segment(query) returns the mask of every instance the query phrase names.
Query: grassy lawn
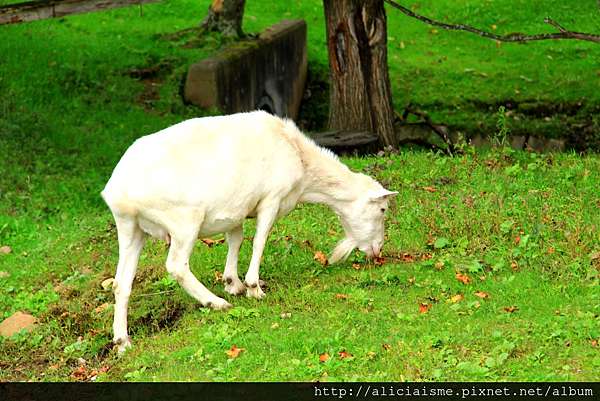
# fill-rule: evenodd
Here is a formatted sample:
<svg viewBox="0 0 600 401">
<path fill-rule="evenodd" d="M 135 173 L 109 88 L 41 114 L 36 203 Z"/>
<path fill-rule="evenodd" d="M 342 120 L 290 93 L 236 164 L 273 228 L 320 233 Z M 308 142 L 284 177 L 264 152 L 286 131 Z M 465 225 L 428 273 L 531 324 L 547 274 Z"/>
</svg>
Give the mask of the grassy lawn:
<svg viewBox="0 0 600 401">
<path fill-rule="evenodd" d="M 600 158 L 596 155 L 517 153 L 466 149 L 465 154 L 451 158 L 434 153 L 405 150 L 387 157 L 344 158 L 353 169 L 369 173 L 400 193 L 388 220 L 385 264 L 368 264 L 358 252 L 340 265 L 324 266 L 313 259 L 317 251 L 329 252 L 342 234 L 334 214 L 319 206 L 301 206 L 274 226 L 260 272 L 267 284 L 265 300 L 227 297 L 236 307 L 225 314 L 202 309 L 167 276 L 164 266 L 166 251 L 163 243 L 149 242 L 143 252 L 130 306 L 130 325 L 134 347 L 119 359 L 111 348 L 112 294 L 101 287 L 102 281 L 113 275 L 117 257 L 116 234 L 110 214 L 98 195 L 118 159 L 135 138 L 205 112 L 183 104 L 179 96 L 180 81 L 189 64 L 214 52 L 224 43 L 213 34 L 186 46 L 190 36 L 173 39 L 163 35 L 197 25 L 209 3 L 185 0 L 146 5 L 141 18 L 136 7 L 0 28 L 0 246 L 9 245 L 13 252 L 1 256 L 0 300 L 0 320 L 19 310 L 33 313 L 40 321 L 34 332 L 0 340 L 0 380 L 80 380 L 96 376 L 101 380 L 596 380 L 600 363 L 600 254 Z M 436 32 L 389 9 L 390 71 L 397 108 L 411 101 L 456 126 L 493 131 L 495 106 L 509 98 L 524 103 L 570 104 L 582 101 L 588 108 L 600 105 L 597 45 L 573 42 L 500 46 L 466 34 Z M 514 1 L 501 0 L 488 7 L 485 2 L 444 2 L 448 11 L 433 7 L 434 1 L 419 1 L 419 13 L 485 27 L 496 24 L 498 33 L 548 30 L 541 21 L 547 14 L 574 30 L 600 31 L 594 0 L 567 9 L 557 1 L 518 2 L 523 13 L 513 16 Z M 258 31 L 282 18 L 304 17 L 309 25 L 309 54 L 312 67 L 322 72 L 326 62 L 322 8 L 320 1 L 276 3 L 267 8 L 249 0 L 245 20 L 246 31 Z M 217 274 L 225 265 L 226 245 L 198 243 L 190 264 L 195 273 L 213 292 L 225 296 Z M 567 117 L 537 118 L 524 128 L 540 126 L 554 136 L 580 112 Z M 243 271 L 250 259 L 249 241 L 243 243 L 240 265 Z M 225 354 L 233 345 L 245 350 L 235 359 Z M 137 75 L 151 66 L 158 72 L 140 81 Z M 508 120 L 513 131 L 524 120 Z M 250 221 L 244 235 L 254 235 Z"/>
</svg>

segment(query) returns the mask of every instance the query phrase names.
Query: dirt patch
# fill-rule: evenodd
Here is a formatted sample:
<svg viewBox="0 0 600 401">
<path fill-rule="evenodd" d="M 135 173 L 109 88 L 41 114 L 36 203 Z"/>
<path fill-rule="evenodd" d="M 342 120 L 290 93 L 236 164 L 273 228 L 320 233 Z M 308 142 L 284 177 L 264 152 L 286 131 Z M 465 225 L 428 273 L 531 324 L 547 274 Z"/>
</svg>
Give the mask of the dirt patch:
<svg viewBox="0 0 600 401">
<path fill-rule="evenodd" d="M 133 68 L 127 71 L 126 75 L 141 82 L 143 85 L 143 89 L 136 99 L 136 102 L 142 105 L 146 111 L 153 111 L 155 104 L 160 98 L 160 88 L 166 79 L 174 69 L 172 60 L 163 60 L 157 63 L 147 66 Z"/>
</svg>

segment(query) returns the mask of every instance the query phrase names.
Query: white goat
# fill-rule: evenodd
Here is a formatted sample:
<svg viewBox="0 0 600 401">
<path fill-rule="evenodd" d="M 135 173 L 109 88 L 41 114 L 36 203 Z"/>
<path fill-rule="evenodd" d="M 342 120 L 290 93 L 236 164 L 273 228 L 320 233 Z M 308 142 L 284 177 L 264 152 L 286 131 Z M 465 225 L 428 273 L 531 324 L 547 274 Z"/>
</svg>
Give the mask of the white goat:
<svg viewBox="0 0 600 401">
<path fill-rule="evenodd" d="M 146 233 L 170 243 L 166 266 L 167 270 L 189 294 L 205 306 L 220 310 L 232 307 L 228 302 L 209 291 L 190 271 L 188 262 L 197 237 L 226 233 L 228 252 L 223 278 L 226 292 L 233 295 L 245 294 L 250 297 L 261 298 L 265 295 L 259 286 L 259 265 L 268 234 L 275 220 L 291 211 L 298 202 L 322 203 L 330 206 L 341 219 L 346 236 L 336 247 L 330 259 L 332 263 L 347 257 L 356 246 L 370 257 L 379 255 L 384 241 L 384 215 L 389 197 L 398 193 L 386 190 L 376 181 L 365 175 L 351 172 L 333 153 L 318 146 L 298 130 L 292 121 L 279 118 L 261 111 L 223 116 L 192 119 L 139 139 L 128 149 L 117 165 L 102 194 L 114 216 L 118 233 L 119 259 L 113 288 L 115 296 L 114 340 L 121 352 L 130 344 L 127 329 L 127 308 L 133 280 Z M 243 283 L 237 273 L 238 254 L 243 237 L 242 225 L 247 217 L 256 217 L 256 230 L 251 261 Z"/>
</svg>

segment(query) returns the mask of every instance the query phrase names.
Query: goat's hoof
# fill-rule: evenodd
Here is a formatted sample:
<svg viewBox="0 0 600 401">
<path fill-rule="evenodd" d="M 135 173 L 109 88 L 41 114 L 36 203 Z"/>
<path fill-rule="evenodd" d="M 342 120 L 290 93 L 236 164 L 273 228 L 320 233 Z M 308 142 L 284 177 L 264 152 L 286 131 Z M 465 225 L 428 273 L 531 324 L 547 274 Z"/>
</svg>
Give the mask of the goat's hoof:
<svg viewBox="0 0 600 401">
<path fill-rule="evenodd" d="M 126 349 L 131 347 L 131 341 L 129 337 L 126 337 L 122 338 L 117 338 L 113 339 L 113 342 L 117 348 L 118 355 L 122 355 L 126 350 Z"/>
<path fill-rule="evenodd" d="M 230 303 L 221 298 L 217 298 L 214 300 L 210 301 L 205 304 L 205 306 L 214 310 L 219 310 L 224 311 L 228 310 L 233 307 Z"/>
<path fill-rule="evenodd" d="M 246 289 L 246 296 L 252 298 L 261 299 L 265 297 L 265 294 L 260 287 L 261 286 L 255 285 L 254 287 L 250 286 L 249 285 Z"/>
<path fill-rule="evenodd" d="M 244 294 L 246 289 L 245 285 L 237 278 L 238 279 L 227 278 L 226 284 L 224 289 L 228 293 L 232 295 L 237 296 Z"/>
</svg>

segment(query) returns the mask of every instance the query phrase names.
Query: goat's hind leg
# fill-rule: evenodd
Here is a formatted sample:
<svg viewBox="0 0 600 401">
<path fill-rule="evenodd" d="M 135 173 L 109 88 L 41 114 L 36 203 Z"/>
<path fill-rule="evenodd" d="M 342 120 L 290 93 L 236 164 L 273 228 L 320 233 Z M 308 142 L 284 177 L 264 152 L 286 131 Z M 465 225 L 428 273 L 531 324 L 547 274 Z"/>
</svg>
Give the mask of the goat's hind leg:
<svg viewBox="0 0 600 401">
<path fill-rule="evenodd" d="M 240 295 L 246 292 L 246 288 L 238 276 L 238 260 L 240 247 L 243 240 L 243 226 L 240 225 L 226 234 L 228 249 L 226 264 L 223 276 L 223 281 L 225 284 L 225 291 L 232 295 Z"/>
<path fill-rule="evenodd" d="M 119 252 L 119 258 L 113 288 L 115 299 L 115 305 L 113 327 L 114 336 L 113 341 L 117 345 L 119 353 L 122 353 L 125 349 L 131 345 L 128 335 L 127 324 L 127 309 L 133 281 L 137 268 L 139 257 L 145 241 L 145 235 L 138 225 L 135 217 L 114 214 L 118 234 Z"/>
<path fill-rule="evenodd" d="M 184 234 L 171 232 L 171 242 L 166 264 L 167 270 L 178 282 L 186 291 L 190 295 L 200 302 L 203 306 L 218 310 L 228 310 L 232 305 L 223 299 L 214 294 L 201 283 L 197 279 L 191 271 L 189 265 L 189 258 L 193 249 L 197 236 L 197 232 Z"/>
</svg>

